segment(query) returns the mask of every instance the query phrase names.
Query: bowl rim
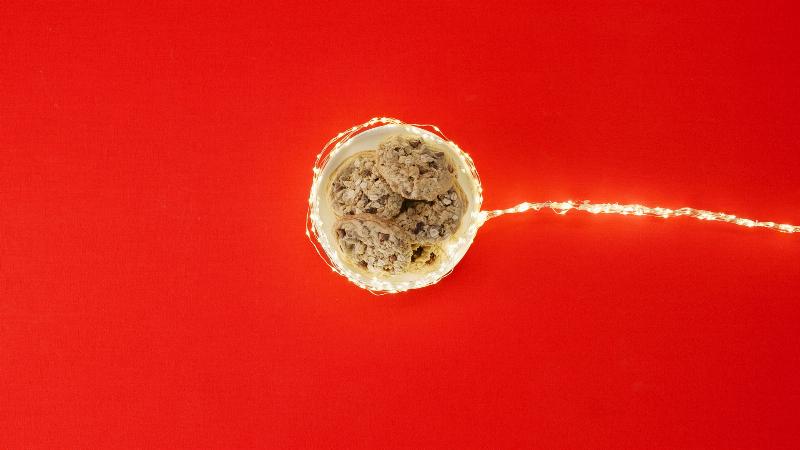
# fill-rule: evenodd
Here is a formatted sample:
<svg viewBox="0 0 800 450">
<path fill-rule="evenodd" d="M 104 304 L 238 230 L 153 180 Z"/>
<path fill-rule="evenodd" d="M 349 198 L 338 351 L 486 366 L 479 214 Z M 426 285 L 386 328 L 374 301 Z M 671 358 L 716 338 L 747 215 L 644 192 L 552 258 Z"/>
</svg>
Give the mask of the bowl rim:
<svg viewBox="0 0 800 450">
<path fill-rule="evenodd" d="M 451 273 L 471 245 L 478 230 L 486 218 L 481 209 L 483 199 L 481 182 L 471 157 L 452 141 L 435 125 L 411 124 L 393 118 L 377 117 L 342 132 L 330 140 L 317 155 L 314 166 L 306 222 L 306 235 L 322 260 L 335 272 L 343 276 L 356 285 L 377 295 L 401 292 L 435 284 Z M 383 136 L 399 132 L 416 133 L 435 145 L 446 149 L 455 167 L 456 182 L 466 198 L 467 208 L 458 229 L 450 239 L 441 245 L 447 259 L 436 268 L 426 272 L 387 276 L 363 273 L 350 268 L 343 260 L 332 240 L 333 217 L 327 196 L 327 185 L 331 175 L 336 172 L 342 162 L 355 154 L 370 150 L 372 145 Z"/>
</svg>

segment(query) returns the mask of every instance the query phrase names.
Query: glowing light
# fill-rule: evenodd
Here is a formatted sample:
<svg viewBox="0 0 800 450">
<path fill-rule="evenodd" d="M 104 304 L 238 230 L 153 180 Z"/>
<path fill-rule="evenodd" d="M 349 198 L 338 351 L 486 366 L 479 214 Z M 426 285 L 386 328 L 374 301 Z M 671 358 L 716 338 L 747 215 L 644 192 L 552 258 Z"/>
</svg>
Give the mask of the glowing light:
<svg viewBox="0 0 800 450">
<path fill-rule="evenodd" d="M 384 117 L 377 117 L 339 133 L 325 145 L 317 155 L 312 170 L 313 176 L 306 219 L 306 235 L 320 257 L 334 272 L 343 276 L 358 286 L 378 295 L 401 292 L 434 284 L 452 272 L 452 266 L 442 265 L 442 269 L 432 272 L 420 280 L 398 282 L 382 280 L 375 276 L 365 277 L 353 271 L 342 261 L 323 231 L 317 198 L 322 186 L 322 172 L 329 160 L 354 136 L 375 126 L 396 125 L 428 129 L 436 142 L 447 145 L 455 151 L 455 156 L 461 164 L 461 171 L 475 181 L 475 189 L 470 199 L 474 205 L 482 205 L 482 186 L 472 158 L 452 141 L 448 140 L 438 127 L 432 125 L 406 124 L 400 120 Z M 504 215 L 549 209 L 562 216 L 573 210 L 597 214 L 612 214 L 659 217 L 664 219 L 683 216 L 701 220 L 723 222 L 750 228 L 763 228 L 785 233 L 800 233 L 800 226 L 742 218 L 729 214 L 684 207 L 677 209 L 644 206 L 639 204 L 593 203 L 587 201 L 577 204 L 571 200 L 560 202 L 550 201 L 534 203 L 528 201 L 506 209 L 476 211 L 467 216 L 472 219 L 464 234 L 454 242 L 444 243 L 443 249 L 449 257 L 454 257 L 458 250 L 470 246 L 478 230 L 486 221 Z M 410 132 L 420 134 L 420 130 L 408 128 Z"/>
<path fill-rule="evenodd" d="M 679 217 L 683 216 L 702 220 L 723 222 L 750 228 L 765 228 L 784 233 L 800 233 L 800 226 L 785 224 L 780 224 L 770 221 L 759 221 L 743 218 L 720 212 L 714 212 L 686 207 L 675 210 L 657 207 L 653 208 L 637 204 L 628 204 L 608 203 L 594 204 L 586 201 L 576 206 L 572 201 L 562 202 L 522 203 L 512 208 L 486 211 L 486 220 L 503 215 L 522 212 L 530 210 L 537 211 L 549 208 L 558 214 L 563 215 L 573 209 L 596 214 L 614 214 L 644 216 L 651 216 L 664 218 Z"/>
</svg>

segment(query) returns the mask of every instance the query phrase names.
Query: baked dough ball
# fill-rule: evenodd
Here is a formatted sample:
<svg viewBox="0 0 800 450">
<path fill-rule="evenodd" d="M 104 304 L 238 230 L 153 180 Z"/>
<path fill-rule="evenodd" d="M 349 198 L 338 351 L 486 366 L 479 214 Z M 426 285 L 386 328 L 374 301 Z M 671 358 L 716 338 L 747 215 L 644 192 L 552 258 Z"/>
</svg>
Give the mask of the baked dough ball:
<svg viewBox="0 0 800 450">
<path fill-rule="evenodd" d="M 368 216 L 355 216 L 344 218 L 338 221 L 335 227 L 337 244 L 349 262 L 363 270 L 370 273 L 389 274 L 397 274 L 412 271 L 422 270 L 435 264 L 440 251 L 437 247 L 412 243 L 404 232 L 393 226 Z"/>
<path fill-rule="evenodd" d="M 425 200 L 432 201 L 440 194 L 447 191 L 453 184 L 453 167 L 443 151 L 436 150 L 425 143 L 420 136 L 412 135 L 396 135 L 388 138 L 379 145 L 377 152 L 377 158 L 378 170 L 387 182 L 393 191 L 408 199 Z"/>
<path fill-rule="evenodd" d="M 410 235 L 415 242 L 426 243 L 438 242 L 446 239 L 453 235 L 457 230 L 464 212 L 464 203 L 458 190 L 451 187 L 447 192 L 440 194 L 432 201 L 405 201 L 401 213 L 394 219 L 394 223 Z"/>
<path fill-rule="evenodd" d="M 333 210 L 337 215 L 374 214 L 382 218 L 392 218 L 399 213 L 403 200 L 400 195 L 392 191 L 387 182 L 377 171 L 374 152 L 363 152 L 345 161 L 341 167 L 334 176 L 330 192 Z"/>
</svg>

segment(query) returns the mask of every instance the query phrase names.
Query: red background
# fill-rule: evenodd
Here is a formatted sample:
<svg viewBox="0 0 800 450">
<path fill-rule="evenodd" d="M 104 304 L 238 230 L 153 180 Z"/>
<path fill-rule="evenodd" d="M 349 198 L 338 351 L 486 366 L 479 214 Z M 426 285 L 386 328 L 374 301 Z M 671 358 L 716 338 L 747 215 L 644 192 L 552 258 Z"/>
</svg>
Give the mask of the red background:
<svg viewBox="0 0 800 450">
<path fill-rule="evenodd" d="M 800 65 L 796 2 L 557 2 L 511 5 L 501 2 L 394 3 L 178 4 L 2 3 L 0 15 L 0 448 L 507 447 L 797 448 L 800 443 L 800 297 L 800 241 L 797 236 L 687 220 L 531 213 L 490 221 L 454 273 L 436 286 L 396 296 L 375 297 L 349 284 L 322 264 L 302 233 L 314 154 L 337 132 L 378 114 L 439 126 L 473 156 L 484 183 L 487 209 L 525 201 L 584 199 L 706 208 L 767 220 L 800 224 Z"/>
</svg>

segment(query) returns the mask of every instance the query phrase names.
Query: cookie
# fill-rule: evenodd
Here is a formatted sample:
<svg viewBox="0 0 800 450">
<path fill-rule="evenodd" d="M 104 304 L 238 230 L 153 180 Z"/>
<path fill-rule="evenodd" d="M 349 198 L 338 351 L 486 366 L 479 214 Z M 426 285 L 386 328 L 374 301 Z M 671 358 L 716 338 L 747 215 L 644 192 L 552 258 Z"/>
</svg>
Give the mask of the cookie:
<svg viewBox="0 0 800 450">
<path fill-rule="evenodd" d="M 363 152 L 347 160 L 335 174 L 330 190 L 331 204 L 336 215 L 343 216 L 361 214 L 374 214 L 382 218 L 392 218 L 399 213 L 403 198 L 392 190 L 387 182 L 377 171 L 374 152 Z"/>
<path fill-rule="evenodd" d="M 425 243 L 440 242 L 452 236 L 457 230 L 464 212 L 464 202 L 458 190 L 451 187 L 447 192 L 440 194 L 432 201 L 413 201 L 407 200 L 403 205 L 401 213 L 392 221 L 412 237 L 415 242 Z"/>
<path fill-rule="evenodd" d="M 382 274 L 396 274 L 427 269 L 435 264 L 440 253 L 439 249 L 433 246 L 416 244 L 411 242 L 403 231 L 391 225 L 369 216 L 355 216 L 341 219 L 335 225 L 335 233 L 337 244 L 347 260 L 355 266 L 369 273 Z"/>
<path fill-rule="evenodd" d="M 424 142 L 421 137 L 414 135 L 396 135 L 388 138 L 381 143 L 377 150 L 377 166 L 380 173 L 388 183 L 393 191 L 408 199 L 433 201 L 438 195 L 447 191 L 453 184 L 453 168 L 445 153 L 435 149 Z"/>
</svg>

